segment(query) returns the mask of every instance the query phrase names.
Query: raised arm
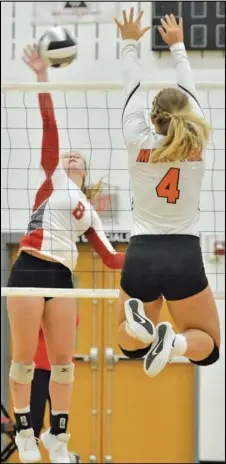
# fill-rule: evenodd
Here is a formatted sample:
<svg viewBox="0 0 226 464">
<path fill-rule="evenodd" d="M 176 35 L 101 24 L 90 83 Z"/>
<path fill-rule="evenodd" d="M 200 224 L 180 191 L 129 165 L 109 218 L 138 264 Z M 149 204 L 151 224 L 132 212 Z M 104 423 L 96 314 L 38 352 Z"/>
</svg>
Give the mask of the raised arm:
<svg viewBox="0 0 226 464">
<path fill-rule="evenodd" d="M 115 251 L 105 234 L 102 223 L 98 215 L 91 206 L 91 217 L 92 223 L 90 228 L 84 234 L 87 239 L 92 247 L 97 253 L 101 258 L 102 262 L 110 269 L 121 269 L 123 266 L 125 254 L 123 253 L 119 253 Z"/>
<path fill-rule="evenodd" d="M 140 90 L 141 80 L 141 70 L 138 61 L 137 51 L 138 43 L 134 40 L 124 40 L 121 58 L 124 85 L 123 96 L 123 109 L 122 116 L 123 132 L 127 146 L 138 143 L 141 138 L 150 133 L 150 127 L 145 118 L 145 112 L 144 103 L 142 99 Z"/>
<path fill-rule="evenodd" d="M 47 177 L 51 177 L 57 166 L 59 162 L 59 141 L 58 132 L 51 95 L 46 93 L 42 94 L 39 94 L 39 105 L 41 113 L 43 124 L 42 150 L 41 159 L 41 164 L 44 170 Z"/>
<path fill-rule="evenodd" d="M 150 133 L 150 127 L 145 118 L 145 111 L 143 102 L 140 94 L 141 76 L 141 70 L 138 61 L 138 52 L 137 54 L 138 41 L 150 27 L 140 28 L 140 22 L 143 12 L 141 12 L 136 20 L 134 20 L 134 9 L 131 7 L 129 18 L 127 18 L 126 12 L 123 11 L 124 24 L 121 24 L 118 19 L 114 19 L 120 30 L 123 41 L 123 45 L 121 59 L 123 79 L 124 83 L 123 100 L 123 110 L 122 117 L 123 129 L 125 140 L 127 146 L 136 144 L 147 135 Z"/>
<path fill-rule="evenodd" d="M 183 40 L 183 21 L 180 17 L 178 24 L 173 14 L 169 15 L 166 15 L 164 19 L 160 20 L 162 25 L 158 28 L 161 36 L 164 41 L 170 48 L 175 64 L 177 84 L 181 91 L 185 93 L 189 98 L 192 108 L 199 116 L 203 117 L 203 113 L 201 107 L 199 103 L 196 89 L 194 81 L 193 75 Z"/>
<path fill-rule="evenodd" d="M 45 172 L 47 178 L 50 178 L 55 170 L 59 162 L 59 141 L 58 132 L 51 95 L 48 93 L 40 93 L 38 97 L 39 99 L 39 104 L 43 125 L 42 149 L 41 158 L 41 165 Z M 48 82 L 47 68 L 45 63 L 39 54 L 37 45 L 32 46 L 27 46 L 24 51 L 24 56 L 23 58 L 27 65 L 36 73 L 37 81 L 40 82 Z"/>
</svg>

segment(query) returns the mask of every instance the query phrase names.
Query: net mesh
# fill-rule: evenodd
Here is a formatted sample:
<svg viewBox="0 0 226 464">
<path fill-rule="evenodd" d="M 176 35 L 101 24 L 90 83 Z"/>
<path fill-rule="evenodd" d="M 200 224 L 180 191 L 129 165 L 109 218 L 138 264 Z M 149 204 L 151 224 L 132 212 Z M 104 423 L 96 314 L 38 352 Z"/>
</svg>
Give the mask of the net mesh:
<svg viewBox="0 0 226 464">
<path fill-rule="evenodd" d="M 131 225 L 131 217 L 132 195 L 128 173 L 127 156 L 121 126 L 121 91 L 112 90 L 110 84 L 108 90 L 92 91 L 72 91 L 69 84 L 65 84 L 65 91 L 51 91 L 54 104 L 60 139 L 60 151 L 78 150 L 83 153 L 88 161 L 89 182 L 95 183 L 102 177 L 105 182 L 104 191 L 97 206 L 107 234 L 112 242 L 128 242 Z M 2 234 L 7 236 L 7 245 L 15 243 L 15 237 L 21 237 L 27 228 L 33 204 L 39 172 L 42 135 L 42 124 L 38 106 L 37 92 L 3 91 L 1 104 L 2 120 L 1 126 L 2 148 L 1 154 L 2 196 Z M 225 125 L 224 118 L 224 89 L 215 88 L 212 83 L 210 88 L 199 90 L 199 98 L 206 117 L 213 130 L 206 154 L 206 168 L 200 200 L 200 236 L 205 266 L 209 281 L 215 293 L 224 293 L 224 270 L 223 253 L 219 253 L 218 260 L 214 254 L 216 242 L 224 245 L 224 225 L 225 169 L 224 140 Z M 157 89 L 151 89 L 143 92 L 148 111 Z M 94 272 L 94 266 L 91 270 L 84 268 L 84 272 Z M 111 288 L 117 288 L 115 278 Z M 10 269 L 4 269 L 4 263 L 2 271 L 7 273 Z M 95 288 L 94 279 L 91 287 Z"/>
</svg>

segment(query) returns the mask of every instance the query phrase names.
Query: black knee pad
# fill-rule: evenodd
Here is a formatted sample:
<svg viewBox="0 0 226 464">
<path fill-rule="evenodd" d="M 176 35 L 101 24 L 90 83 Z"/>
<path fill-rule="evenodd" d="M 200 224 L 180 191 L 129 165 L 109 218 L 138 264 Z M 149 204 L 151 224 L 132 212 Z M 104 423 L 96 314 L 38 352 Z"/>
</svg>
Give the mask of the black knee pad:
<svg viewBox="0 0 226 464">
<path fill-rule="evenodd" d="M 147 354 L 150 349 L 152 344 L 151 344 L 147 347 L 142 349 L 138 349 L 133 351 L 129 351 L 124 349 L 119 345 L 120 348 L 124 355 L 129 358 L 134 359 L 138 359 L 142 358 Z"/>
<path fill-rule="evenodd" d="M 214 344 L 214 348 L 210 355 L 205 359 L 200 361 L 196 361 L 190 360 L 193 364 L 195 364 L 199 366 L 207 366 L 213 364 L 218 361 L 219 357 L 219 349 L 215 343 Z"/>
</svg>

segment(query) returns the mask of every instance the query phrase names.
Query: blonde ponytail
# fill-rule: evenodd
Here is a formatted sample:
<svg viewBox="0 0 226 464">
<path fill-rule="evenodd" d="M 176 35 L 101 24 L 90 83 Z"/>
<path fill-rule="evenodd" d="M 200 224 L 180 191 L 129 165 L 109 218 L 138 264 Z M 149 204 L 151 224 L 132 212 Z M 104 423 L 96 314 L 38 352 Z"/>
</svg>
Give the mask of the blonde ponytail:
<svg viewBox="0 0 226 464">
<path fill-rule="evenodd" d="M 158 95 L 154 101 L 154 107 L 151 114 L 152 118 L 158 126 L 161 133 L 166 136 L 159 147 L 153 151 L 149 161 L 151 163 L 180 161 L 200 159 L 201 154 L 207 143 L 209 138 L 209 127 L 205 120 L 194 113 L 191 109 L 187 96 L 177 89 L 165 89 Z"/>
<path fill-rule="evenodd" d="M 95 202 L 99 196 L 102 192 L 103 188 L 104 185 L 102 180 L 100 180 L 97 184 L 93 184 L 89 186 L 85 186 L 85 182 L 83 182 L 82 189 L 81 187 L 82 192 L 86 195 L 87 199 L 91 201 L 91 202 Z"/>
</svg>

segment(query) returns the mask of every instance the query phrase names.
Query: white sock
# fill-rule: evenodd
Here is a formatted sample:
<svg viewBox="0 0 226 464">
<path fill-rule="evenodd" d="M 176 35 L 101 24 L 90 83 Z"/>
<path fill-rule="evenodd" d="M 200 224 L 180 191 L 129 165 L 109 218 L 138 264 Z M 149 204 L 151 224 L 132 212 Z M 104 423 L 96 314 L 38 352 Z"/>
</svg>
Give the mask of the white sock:
<svg viewBox="0 0 226 464">
<path fill-rule="evenodd" d="M 187 350 L 187 342 L 186 337 L 182 334 L 175 334 L 175 337 L 173 341 L 172 347 L 171 356 L 183 356 Z"/>
<path fill-rule="evenodd" d="M 25 414 L 30 412 L 30 406 L 27 406 L 27 407 L 20 409 L 14 408 L 14 412 L 17 414 Z"/>
<path fill-rule="evenodd" d="M 51 413 L 53 416 L 63 414 L 69 414 L 69 411 L 53 411 L 52 409 Z"/>
</svg>

